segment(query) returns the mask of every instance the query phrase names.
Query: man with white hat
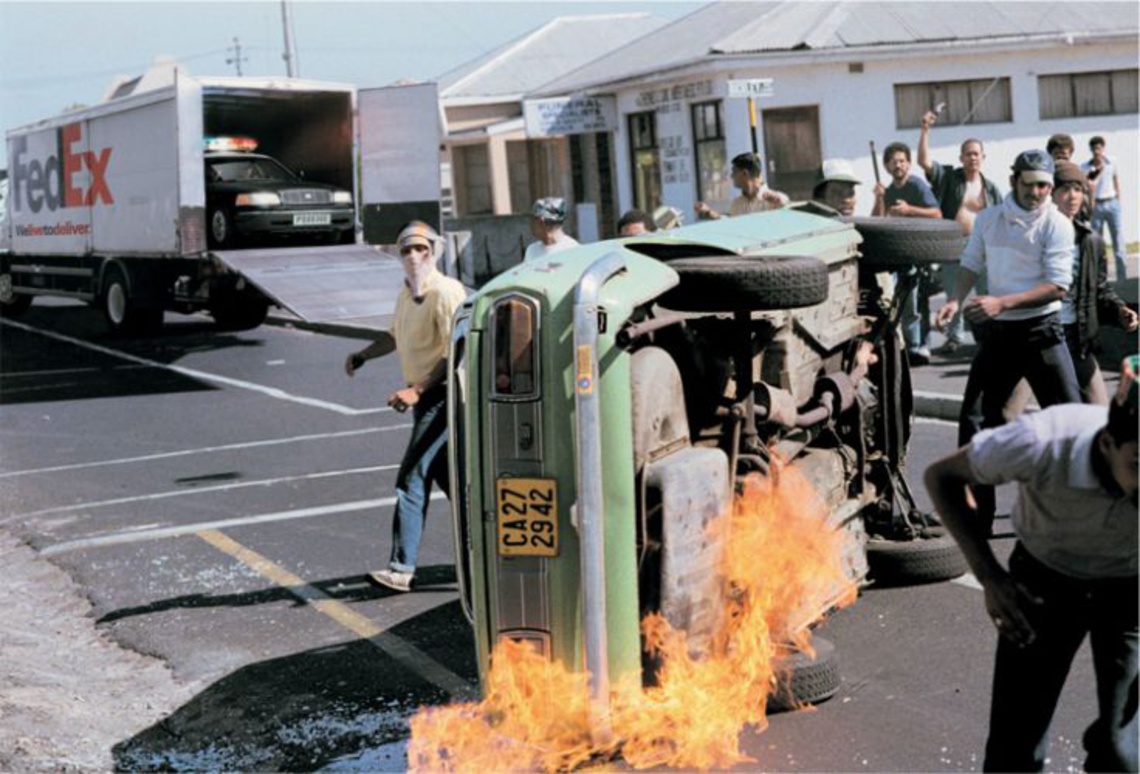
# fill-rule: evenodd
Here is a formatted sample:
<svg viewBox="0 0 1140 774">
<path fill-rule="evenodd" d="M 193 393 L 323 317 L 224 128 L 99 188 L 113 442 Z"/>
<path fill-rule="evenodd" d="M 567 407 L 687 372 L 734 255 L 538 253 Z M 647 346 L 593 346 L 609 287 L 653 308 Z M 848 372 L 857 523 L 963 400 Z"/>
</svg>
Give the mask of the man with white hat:
<svg viewBox="0 0 1140 774">
<path fill-rule="evenodd" d="M 813 200 L 825 204 L 845 216 L 855 215 L 856 197 L 856 186 L 862 184 L 849 162 L 838 159 L 828 159 L 823 162 L 821 172 L 813 189 Z"/>
<path fill-rule="evenodd" d="M 528 245 L 524 255 L 524 261 L 534 260 L 580 244 L 562 230 L 567 216 L 566 201 L 558 197 L 546 197 L 537 200 L 532 207 L 531 231 L 537 241 Z"/>
<path fill-rule="evenodd" d="M 461 283 L 440 273 L 436 267 L 441 241 L 435 230 L 421 221 L 412 221 L 398 234 L 397 243 L 406 279 L 398 297 L 392 326 L 371 344 L 347 357 L 344 368 L 350 377 L 369 360 L 397 351 L 406 386 L 391 394 L 387 404 L 399 412 L 413 409 L 413 427 L 397 478 L 397 500 L 392 529 L 393 541 L 388 568 L 368 574 L 372 582 L 399 591 L 411 590 L 433 480 L 446 494 L 448 490 L 446 439 L 446 369 L 452 317 L 467 295 Z"/>
</svg>

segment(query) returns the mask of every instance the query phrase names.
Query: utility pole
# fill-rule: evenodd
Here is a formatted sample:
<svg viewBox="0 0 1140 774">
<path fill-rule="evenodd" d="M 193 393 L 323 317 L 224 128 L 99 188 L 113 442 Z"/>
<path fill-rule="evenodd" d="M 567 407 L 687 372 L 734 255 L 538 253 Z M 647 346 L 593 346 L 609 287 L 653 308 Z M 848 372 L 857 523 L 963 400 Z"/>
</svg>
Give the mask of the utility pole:
<svg viewBox="0 0 1140 774">
<path fill-rule="evenodd" d="M 284 39 L 284 49 L 283 58 L 286 64 L 287 77 L 299 77 L 299 64 L 293 39 L 291 11 L 288 0 L 281 0 L 282 19 Z"/>
<path fill-rule="evenodd" d="M 233 56 L 226 59 L 226 64 L 234 64 L 236 69 L 237 76 L 242 77 L 242 63 L 248 59 L 242 56 L 240 42 L 238 37 L 233 37 L 233 47 L 226 49 L 233 52 Z"/>
</svg>

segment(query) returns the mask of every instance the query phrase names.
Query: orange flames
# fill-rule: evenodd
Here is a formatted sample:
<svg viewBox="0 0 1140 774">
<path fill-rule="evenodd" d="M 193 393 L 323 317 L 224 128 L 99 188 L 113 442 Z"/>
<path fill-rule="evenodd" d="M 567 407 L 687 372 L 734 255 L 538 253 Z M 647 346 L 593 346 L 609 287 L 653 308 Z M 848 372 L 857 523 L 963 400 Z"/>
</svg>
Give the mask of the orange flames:
<svg viewBox="0 0 1140 774">
<path fill-rule="evenodd" d="M 551 663 L 524 644 L 505 640 L 495 647 L 483 702 L 422 709 L 411 721 L 412 737 L 408 752 L 409 769 L 425 771 L 558 771 L 619 755 L 632 767 L 724 768 L 750 759 L 739 750 L 739 734 L 747 724 L 761 732 L 766 725 L 765 709 L 768 696 L 781 684 L 774 656 L 778 644 L 789 644 L 811 653 L 809 626 L 831 607 L 854 601 L 855 589 L 842 568 L 843 535 L 826 524 L 826 513 L 810 483 L 793 469 L 785 467 L 768 478 L 750 477 L 731 514 L 718 520 L 711 529 L 731 531 L 722 562 L 725 616 L 709 653 L 697 659 L 690 655 L 684 632 L 673 629 L 661 615 L 650 615 L 641 623 L 649 648 L 662 656 L 657 685 L 642 689 L 640 675 L 626 675 L 614 688 L 609 711 L 616 741 L 607 748 L 592 741 L 586 674 L 569 672 L 561 663 Z"/>
</svg>

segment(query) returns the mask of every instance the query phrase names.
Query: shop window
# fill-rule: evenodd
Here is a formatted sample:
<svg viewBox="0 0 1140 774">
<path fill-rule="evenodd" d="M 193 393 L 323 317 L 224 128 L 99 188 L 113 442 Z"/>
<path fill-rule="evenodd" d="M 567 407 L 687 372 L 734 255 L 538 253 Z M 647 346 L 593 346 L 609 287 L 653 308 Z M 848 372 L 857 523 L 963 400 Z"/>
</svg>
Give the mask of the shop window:
<svg viewBox="0 0 1140 774">
<path fill-rule="evenodd" d="M 983 79 L 899 84 L 894 86 L 897 129 L 919 128 L 923 114 L 944 103 L 943 110 L 939 117 L 939 123 L 946 125 L 1001 123 L 1012 122 L 1012 111 L 1010 79 L 1005 77 Z"/>
<path fill-rule="evenodd" d="M 730 179 L 727 169 L 726 145 L 723 126 L 722 101 L 693 104 L 691 108 L 697 189 L 698 201 L 711 202 L 727 201 L 730 197 Z"/>
<path fill-rule="evenodd" d="M 632 172 L 634 207 L 650 212 L 662 204 L 662 192 L 660 158 L 660 152 L 657 142 L 654 111 L 629 114 L 628 119 Z"/>
</svg>

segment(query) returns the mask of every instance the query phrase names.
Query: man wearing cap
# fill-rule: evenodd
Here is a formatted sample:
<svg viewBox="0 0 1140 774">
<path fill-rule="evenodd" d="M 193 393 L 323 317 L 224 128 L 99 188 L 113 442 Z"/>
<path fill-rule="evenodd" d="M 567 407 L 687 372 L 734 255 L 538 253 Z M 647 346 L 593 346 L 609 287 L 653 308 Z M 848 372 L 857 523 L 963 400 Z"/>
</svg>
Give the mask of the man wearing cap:
<svg viewBox="0 0 1140 774">
<path fill-rule="evenodd" d="M 344 368 L 350 377 L 369 360 L 397 351 L 406 386 L 393 393 L 387 403 L 398 412 L 413 409 L 413 429 L 396 479 L 397 500 L 392 529 L 393 541 L 388 568 L 368 574 L 372 582 L 399 591 L 411 590 L 433 481 L 447 494 L 448 482 L 446 443 L 446 369 L 452 317 L 467 295 L 461 283 L 440 273 L 436 267 L 440 237 L 428 224 L 415 220 L 402 229 L 396 240 L 406 278 L 398 296 L 392 327 L 363 349 L 348 356 Z"/>
<path fill-rule="evenodd" d="M 1090 141 L 1089 146 L 1092 153 L 1092 158 L 1080 166 L 1093 189 L 1091 228 L 1094 233 L 1101 235 L 1107 223 L 1113 245 L 1115 264 L 1115 280 L 1120 281 L 1127 277 L 1127 269 L 1125 257 L 1125 248 L 1121 231 L 1121 212 L 1120 201 L 1121 189 L 1116 169 L 1112 161 L 1105 152 L 1106 142 L 1102 136 L 1094 136 Z"/>
<path fill-rule="evenodd" d="M 728 216 L 736 216 L 778 209 L 787 205 L 790 200 L 786 194 L 769 188 L 763 180 L 761 167 L 758 157 L 751 153 L 742 153 L 734 157 L 731 162 L 731 178 L 734 185 L 741 193 L 730 202 Z M 700 201 L 693 206 L 699 219 L 720 219 L 721 214 L 710 208 L 707 203 Z"/>
<path fill-rule="evenodd" d="M 824 204 L 845 216 L 855 215 L 856 197 L 856 186 L 863 182 L 855 175 L 850 163 L 837 159 L 828 159 L 823 162 L 820 174 L 813 188 L 813 200 Z"/>
<path fill-rule="evenodd" d="M 1019 381 L 1025 377 L 1041 406 L 1080 401 L 1073 364 L 1064 339 L 1060 317 L 1061 302 L 1072 283 L 1074 236 L 1072 223 L 1058 211 L 1051 198 L 1055 163 L 1044 150 L 1029 150 L 1017 155 L 1010 180 L 1013 191 L 1000 206 L 981 211 L 961 257 L 956 282 L 937 317 L 937 325 L 943 329 L 957 313 L 983 271 L 989 278 L 989 293 L 973 297 L 962 311 L 973 327 L 980 345 L 969 370 L 967 393 L 981 393 L 981 427 L 992 428 L 1004 423 L 1003 409 Z M 959 421 L 959 444 L 966 444 L 979 428 L 973 399 L 964 399 Z M 980 513 L 992 523 L 995 505 L 992 487 L 978 486 L 974 491 Z"/>
<path fill-rule="evenodd" d="M 985 607 L 998 635 L 992 690 L 990 722 L 983 766 L 984 771 L 1042 771 L 1047 759 L 1049 726 L 1073 659 L 1086 636 L 1090 637 L 1099 715 L 1084 734 L 1085 771 L 1137 771 L 1138 520 L 1138 400 L 1133 363 L 1125 362 L 1120 389 L 1108 407 L 1068 404 L 1025 415 L 1000 428 L 983 431 L 955 453 L 931 465 L 924 478 L 936 510 L 962 550 L 984 593 Z M 980 483 L 993 485 L 1016 481 L 1019 493 L 1011 516 L 1017 541 L 1005 570 L 986 539 L 986 521 L 968 505 L 967 486 Z"/>
<path fill-rule="evenodd" d="M 981 139 L 968 138 L 960 146 L 959 167 L 939 164 L 932 159 L 929 147 L 930 128 L 938 121 L 936 113 L 928 110 L 922 119 L 916 161 L 924 171 L 939 202 L 943 218 L 957 222 L 967 237 L 972 232 L 977 215 L 986 208 L 1002 203 L 1002 196 L 997 186 L 983 175 L 981 167 L 985 159 L 984 147 Z M 947 340 L 940 353 L 952 354 L 961 347 L 964 327 L 963 319 L 960 315 L 953 319 L 945 332 Z M 949 290 L 954 287 L 957 269 L 956 264 L 948 263 L 941 266 L 942 285 Z"/>
<path fill-rule="evenodd" d="M 1086 221 L 1088 194 L 1087 182 L 1080 168 L 1070 161 L 1055 161 L 1053 200 L 1059 211 L 1073 222 L 1076 242 L 1073 253 L 1073 284 L 1062 302 L 1061 316 L 1066 342 L 1073 360 L 1082 401 L 1107 406 L 1106 388 L 1095 354 L 1096 339 L 1101 322 L 1117 325 L 1129 332 L 1137 331 L 1137 315 L 1113 290 L 1108 282 L 1104 243 L 1100 235 L 1092 232 Z"/>
<path fill-rule="evenodd" d="M 536 200 L 532 209 L 531 231 L 537 241 L 529 244 L 524 254 L 524 262 L 538 259 L 578 245 L 578 241 L 563 232 L 563 227 L 567 214 L 565 199 L 556 197 L 547 197 Z"/>
</svg>

